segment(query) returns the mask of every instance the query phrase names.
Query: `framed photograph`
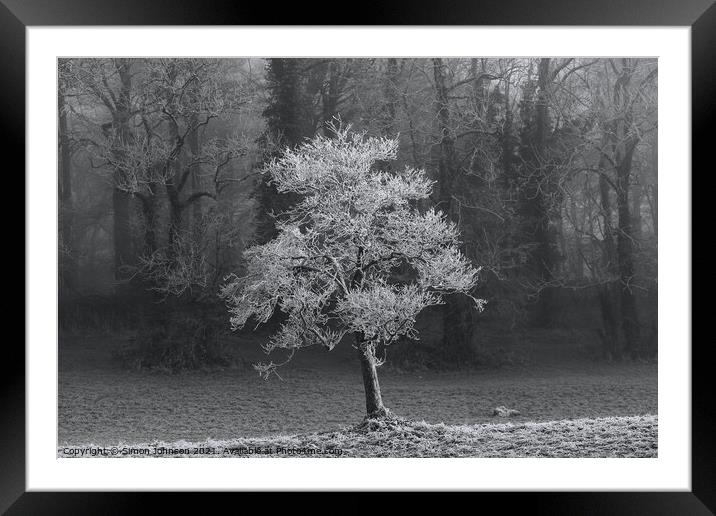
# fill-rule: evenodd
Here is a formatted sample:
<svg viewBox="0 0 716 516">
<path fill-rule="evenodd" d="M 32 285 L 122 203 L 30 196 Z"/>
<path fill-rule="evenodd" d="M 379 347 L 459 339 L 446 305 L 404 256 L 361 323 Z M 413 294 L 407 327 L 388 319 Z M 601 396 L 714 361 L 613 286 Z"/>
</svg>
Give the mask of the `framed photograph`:
<svg viewBox="0 0 716 516">
<path fill-rule="evenodd" d="M 602 3 L 552 1 L 443 6 L 395 2 L 359 8 L 347 25 L 316 25 L 306 6 L 243 12 L 230 2 L 170 5 L 164 3 L 2 0 L 0 11 L 5 87 L 0 99 L 8 149 L 24 149 L 25 191 L 25 347 L 7 360 L 1 507 L 9 513 L 132 511 L 140 505 L 137 491 L 460 491 L 505 497 L 552 514 L 713 514 L 715 503 L 708 346 L 691 340 L 691 169 L 705 151 L 713 114 L 715 8 L 710 1 Z"/>
</svg>

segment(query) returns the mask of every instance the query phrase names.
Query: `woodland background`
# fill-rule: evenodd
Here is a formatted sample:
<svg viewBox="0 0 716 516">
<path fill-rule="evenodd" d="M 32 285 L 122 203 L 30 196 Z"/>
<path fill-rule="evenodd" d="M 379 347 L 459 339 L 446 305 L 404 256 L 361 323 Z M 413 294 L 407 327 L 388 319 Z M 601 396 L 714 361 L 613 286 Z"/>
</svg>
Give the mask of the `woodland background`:
<svg viewBox="0 0 716 516">
<path fill-rule="evenodd" d="M 83 331 L 132 333 L 132 344 L 115 353 L 120 362 L 136 368 L 192 369 L 227 362 L 228 323 L 224 307 L 216 292 L 226 274 L 241 272 L 243 248 L 275 235 L 274 216 L 296 200 L 277 192 L 259 171 L 283 146 L 295 146 L 337 122 L 369 135 L 399 138 L 399 159 L 385 168 L 421 167 L 436 181 L 432 202 L 460 226 L 464 251 L 482 271 L 478 295 L 489 302 L 480 314 L 458 297 L 421 316 L 422 340 L 397 346 L 397 360 L 438 369 L 515 359 L 513 347 L 527 336 L 535 337 L 534 353 L 564 339 L 593 359 L 650 359 L 656 356 L 658 194 L 657 173 L 657 63 L 655 59 L 515 58 L 410 59 L 61 59 L 58 64 L 60 330 L 67 334 Z M 485 346 L 498 339 L 497 351 Z"/>
<path fill-rule="evenodd" d="M 59 329 L 58 454 L 68 445 L 229 440 L 227 446 L 302 443 L 310 447 L 338 446 L 351 456 L 655 456 L 657 439 L 657 276 L 658 232 L 657 63 L 656 59 L 530 58 L 476 58 L 286 59 L 151 59 L 147 58 L 65 59 L 58 60 Z M 435 182 L 433 194 L 420 209 L 438 208 L 459 226 L 463 251 L 481 272 L 475 295 L 488 302 L 479 313 L 465 296 L 448 297 L 446 304 L 423 310 L 416 323 L 420 340 L 405 339 L 391 346 L 380 374 L 385 404 L 415 424 L 365 434 L 361 429 L 329 434 L 305 434 L 341 429 L 365 416 L 358 361 L 348 341 L 331 350 L 303 349 L 281 372 L 282 380 L 262 381 L 251 365 L 265 359 L 261 347 L 282 322 L 279 314 L 260 327 L 231 332 L 226 306 L 217 294 L 227 274 L 242 275 L 244 249 L 276 236 L 275 217 L 298 200 L 279 193 L 261 172 L 270 159 L 316 135 L 330 137 L 333 124 L 374 136 L 399 139 L 398 160 L 377 165 L 385 171 L 420 168 Z M 519 426 L 492 425 L 499 416 L 501 406 Z"/>
</svg>

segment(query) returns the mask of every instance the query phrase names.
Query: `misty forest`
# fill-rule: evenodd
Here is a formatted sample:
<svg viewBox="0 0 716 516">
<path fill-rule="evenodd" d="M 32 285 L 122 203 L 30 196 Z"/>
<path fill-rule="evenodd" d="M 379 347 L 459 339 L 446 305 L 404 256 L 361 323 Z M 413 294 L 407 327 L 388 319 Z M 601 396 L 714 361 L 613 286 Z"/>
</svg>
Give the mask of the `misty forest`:
<svg viewBox="0 0 716 516">
<path fill-rule="evenodd" d="M 59 334 L 58 457 L 77 456 L 74 446 L 131 444 L 123 454 L 249 456 L 259 453 L 308 457 L 657 456 L 657 235 L 658 231 L 657 60 L 643 58 L 75 58 L 58 60 L 58 298 Z"/>
</svg>

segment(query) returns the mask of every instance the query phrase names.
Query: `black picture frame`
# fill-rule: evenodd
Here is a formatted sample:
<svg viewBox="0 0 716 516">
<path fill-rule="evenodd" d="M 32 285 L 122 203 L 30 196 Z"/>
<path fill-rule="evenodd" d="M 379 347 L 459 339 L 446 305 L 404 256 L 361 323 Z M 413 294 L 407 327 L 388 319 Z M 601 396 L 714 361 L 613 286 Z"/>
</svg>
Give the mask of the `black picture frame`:
<svg viewBox="0 0 716 516">
<path fill-rule="evenodd" d="M 0 52 L 2 56 L 0 102 L 3 142 L 18 159 L 16 167 L 25 170 L 24 152 L 15 151 L 25 148 L 25 31 L 28 26 L 97 25 L 317 25 L 317 13 L 334 13 L 334 19 L 324 21 L 331 25 L 572 25 L 690 26 L 692 30 L 692 148 L 694 169 L 703 165 L 707 173 L 713 141 L 710 136 L 716 110 L 716 6 L 711 0 L 504 0 L 436 2 L 399 0 L 376 2 L 372 0 L 356 3 L 352 12 L 340 3 L 316 2 L 278 5 L 206 0 L 199 2 L 163 0 L 0 0 Z M 716 513 L 716 460 L 713 435 L 714 411 L 709 339 L 692 345 L 692 492 L 552 493 L 479 493 L 478 508 L 488 501 L 498 501 L 502 507 L 522 508 L 536 514 L 677 514 L 692 515 Z M 149 507 L 147 498 L 160 498 L 164 511 L 186 506 L 185 494 L 87 493 L 25 492 L 25 369 L 24 350 L 15 339 L 6 341 L 2 383 L 2 416 L 0 451 L 0 510 L 15 514 L 131 514 Z M 15 173 L 14 192 L 25 191 L 24 181 Z M 669 343 L 673 345 L 688 345 L 692 343 Z M 242 504 L 253 500 L 242 499 Z"/>
</svg>

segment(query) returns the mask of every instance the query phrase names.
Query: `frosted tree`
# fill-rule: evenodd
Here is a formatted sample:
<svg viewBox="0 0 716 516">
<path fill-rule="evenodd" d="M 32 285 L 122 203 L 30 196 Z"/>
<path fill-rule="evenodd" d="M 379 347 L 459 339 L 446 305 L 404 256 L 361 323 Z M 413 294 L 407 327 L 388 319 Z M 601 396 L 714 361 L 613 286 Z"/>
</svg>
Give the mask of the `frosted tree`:
<svg viewBox="0 0 716 516">
<path fill-rule="evenodd" d="M 289 350 L 289 358 L 300 348 L 317 345 L 332 349 L 348 336 L 358 353 L 362 370 L 368 417 L 384 417 L 389 414 L 382 401 L 376 368 L 383 364 L 380 351 L 403 335 L 416 340 L 415 318 L 425 307 L 441 304 L 444 294 L 462 293 L 471 297 L 479 311 L 485 301 L 472 297 L 479 273 L 458 250 L 458 230 L 441 212 L 433 210 L 419 211 L 415 202 L 430 196 L 433 183 L 422 171 L 408 168 L 401 173 L 378 172 L 371 167 L 378 161 L 395 160 L 398 140 L 365 137 L 346 128 L 334 127 L 331 137 L 318 136 L 293 150 L 289 149 L 266 166 L 264 171 L 279 191 L 298 193 L 302 199 L 293 209 L 280 215 L 277 225 L 280 234 L 270 242 L 249 248 L 245 253 L 246 273 L 243 277 L 229 276 L 221 291 L 229 310 L 232 329 L 240 329 L 252 318 L 258 324 L 267 322 L 277 309 L 288 316 L 281 328 L 263 347 L 267 354 L 278 348 Z M 254 366 L 266 379 L 280 364 L 270 363 Z M 411 274 L 395 275 L 398 268 Z"/>
</svg>

